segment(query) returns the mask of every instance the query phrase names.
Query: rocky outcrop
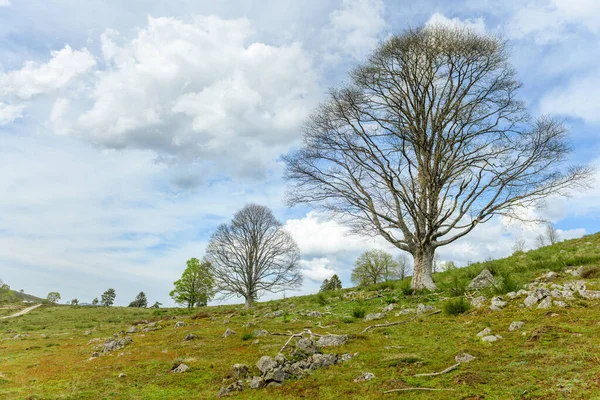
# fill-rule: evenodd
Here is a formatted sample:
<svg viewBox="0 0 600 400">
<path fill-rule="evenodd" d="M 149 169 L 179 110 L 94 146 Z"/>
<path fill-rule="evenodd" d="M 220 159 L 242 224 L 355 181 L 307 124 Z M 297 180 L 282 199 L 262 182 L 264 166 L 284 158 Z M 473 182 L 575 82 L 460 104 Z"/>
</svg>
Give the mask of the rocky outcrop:
<svg viewBox="0 0 600 400">
<path fill-rule="evenodd" d="M 496 282 L 493 276 L 489 270 L 483 269 L 480 274 L 471 281 L 468 286 L 469 289 L 481 289 L 486 288 L 495 284 Z"/>
</svg>

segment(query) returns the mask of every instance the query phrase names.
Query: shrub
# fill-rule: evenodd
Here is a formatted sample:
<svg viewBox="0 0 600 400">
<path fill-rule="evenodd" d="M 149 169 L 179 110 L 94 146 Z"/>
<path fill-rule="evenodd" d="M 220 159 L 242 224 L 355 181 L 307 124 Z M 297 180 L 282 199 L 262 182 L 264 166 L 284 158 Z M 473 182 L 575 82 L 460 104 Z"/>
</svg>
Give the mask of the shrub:
<svg viewBox="0 0 600 400">
<path fill-rule="evenodd" d="M 504 272 L 500 274 L 500 278 L 497 283 L 493 288 L 493 293 L 499 295 L 505 294 L 511 292 L 515 292 L 519 290 L 520 286 L 512 277 L 508 272 Z"/>
<path fill-rule="evenodd" d="M 467 285 L 466 282 L 460 280 L 458 276 L 459 275 L 454 275 L 453 278 L 452 282 L 449 288 L 449 291 L 452 296 L 463 296 L 467 289 Z"/>
<path fill-rule="evenodd" d="M 470 304 L 465 298 L 461 297 L 459 298 L 449 300 L 444 304 L 443 308 L 445 313 L 449 315 L 458 315 L 464 313 L 471 308 Z"/>
<path fill-rule="evenodd" d="M 411 283 L 409 279 L 408 279 L 401 281 L 399 285 L 398 286 L 399 290 L 406 296 L 411 295 L 413 294 L 413 290 L 411 287 Z"/>
<path fill-rule="evenodd" d="M 241 339 L 243 341 L 245 341 L 253 339 L 255 337 L 253 333 L 252 333 L 247 332 L 242 334 Z"/>
<path fill-rule="evenodd" d="M 581 277 L 585 279 L 598 278 L 600 277 L 600 268 L 598 267 L 588 267 L 583 270 L 581 274 Z"/>
<path fill-rule="evenodd" d="M 352 316 L 359 319 L 364 318 L 366 314 L 366 310 L 362 307 L 357 307 L 352 310 Z"/>
<path fill-rule="evenodd" d="M 327 304 L 327 299 L 324 293 L 320 292 L 315 295 L 315 302 L 320 305 L 323 306 Z"/>
</svg>

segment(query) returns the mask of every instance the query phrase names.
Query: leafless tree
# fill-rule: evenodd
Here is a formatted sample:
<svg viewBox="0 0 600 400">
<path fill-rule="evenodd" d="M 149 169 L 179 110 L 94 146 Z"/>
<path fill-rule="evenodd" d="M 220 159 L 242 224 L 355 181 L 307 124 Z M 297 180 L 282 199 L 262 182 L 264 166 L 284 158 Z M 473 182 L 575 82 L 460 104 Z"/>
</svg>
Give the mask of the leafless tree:
<svg viewBox="0 0 600 400">
<path fill-rule="evenodd" d="M 515 243 L 513 249 L 513 254 L 523 252 L 525 249 L 525 243 L 524 239 L 520 238 L 515 239 Z"/>
<path fill-rule="evenodd" d="M 396 275 L 395 273 L 396 278 L 401 280 L 408 276 L 412 275 L 412 266 L 410 262 L 409 257 L 405 254 L 401 254 L 396 257 L 397 266 L 398 264 Z"/>
<path fill-rule="evenodd" d="M 559 242 L 560 241 L 560 237 L 558 232 L 554 226 L 550 221 L 546 225 L 546 238 L 550 245 L 551 244 L 555 244 Z"/>
<path fill-rule="evenodd" d="M 220 225 L 212 236 L 208 245 L 206 258 L 212 265 L 216 289 L 226 297 L 239 296 L 245 298 L 245 307 L 249 308 L 255 300 L 259 298 L 262 293 L 267 292 L 277 293 L 300 286 L 302 277 L 299 271 L 298 262 L 300 257 L 298 247 L 294 240 L 288 232 L 284 230 L 282 225 L 274 216 L 271 210 L 267 207 L 254 204 L 249 204 L 236 213 L 231 223 Z"/>
<path fill-rule="evenodd" d="M 352 72 L 349 86 L 331 90 L 327 99 L 306 122 L 303 147 L 285 156 L 286 176 L 290 183 L 288 201 L 290 205 L 305 203 L 330 212 L 362 234 L 380 235 L 400 249 L 413 254 L 414 270 L 411 286 L 416 290 L 436 287 L 431 277 L 435 250 L 471 233 L 475 227 L 498 215 L 514 216 L 519 208 L 539 204 L 551 194 L 565 195 L 572 188 L 585 185 L 591 171 L 585 166 L 559 167 L 570 151 L 566 130 L 560 122 L 547 117 L 532 121 L 516 96 L 520 85 L 509 62 L 506 42 L 496 37 L 484 36 L 466 29 L 435 26 L 410 30 L 389 39 L 376 49 L 368 60 Z"/>
<path fill-rule="evenodd" d="M 547 245 L 546 238 L 543 234 L 539 234 L 536 238 L 536 242 L 539 248 L 540 247 L 544 247 Z"/>
</svg>

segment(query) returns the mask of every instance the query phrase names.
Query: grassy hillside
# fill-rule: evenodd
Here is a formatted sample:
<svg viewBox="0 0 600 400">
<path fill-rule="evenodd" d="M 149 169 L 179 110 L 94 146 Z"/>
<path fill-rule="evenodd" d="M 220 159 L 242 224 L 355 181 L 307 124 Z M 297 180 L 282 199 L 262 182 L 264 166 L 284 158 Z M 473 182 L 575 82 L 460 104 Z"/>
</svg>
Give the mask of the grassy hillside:
<svg viewBox="0 0 600 400">
<path fill-rule="evenodd" d="M 309 329 L 314 333 L 348 334 L 350 338 L 346 345 L 322 349 L 324 353 L 360 353 L 349 361 L 314 371 L 306 378 L 286 380 L 282 386 L 233 393 L 233 398 L 254 399 L 369 399 L 401 397 L 406 399 L 600 399 L 600 359 L 596 353 L 600 342 L 600 299 L 586 299 L 577 292 L 566 308 L 553 306 L 545 309 L 523 307 L 523 296 L 510 301 L 504 293 L 515 292 L 549 270 L 560 273 L 550 286 L 583 279 L 590 290 L 600 288 L 600 233 L 499 260 L 475 264 L 468 267 L 437 274 L 435 279 L 441 291 L 410 295 L 406 282 L 392 282 L 369 287 L 262 303 L 247 312 L 240 306 L 207 307 L 189 312 L 179 309 L 145 309 L 43 306 L 22 317 L 0 321 L 0 399 L 215 399 L 220 388 L 233 382 L 231 368 L 236 363 L 248 364 L 253 374 L 258 374 L 255 364 L 262 355 L 275 356 L 289 337 L 273 335 L 254 337 L 253 332 L 263 328 L 272 333 L 295 332 Z M 159 329 L 129 335 L 134 341 L 124 348 L 90 360 L 95 346 L 141 320 L 155 321 Z M 486 306 L 459 315 L 396 313 L 423 304 L 443 310 L 454 298 L 488 296 Z M 501 281 L 496 287 L 479 291 L 466 290 L 468 283 L 485 267 Z M 477 358 L 447 373 L 432 377 L 414 377 L 415 374 L 439 372 L 455 364 L 455 355 L 466 352 Z M 379 313 L 390 303 L 397 303 L 396 308 L 377 321 L 363 321 L 364 314 Z M 483 342 L 476 334 L 487 327 L 503 338 L 493 343 Z M 489 298 L 498 294 L 509 303 L 500 311 L 489 310 Z M 382 394 L 385 390 L 409 388 L 451 389 L 446 391 L 410 391 Z M 362 331 L 372 324 L 401 321 L 405 324 Z M 180 361 L 191 369 L 181 375 L 168 372 Z M 565 270 L 584 265 L 584 278 L 576 278 Z M 353 382 L 365 371 L 376 375 L 368 382 Z M 521 329 L 509 332 L 508 327 L 514 321 L 525 322 Z M 237 333 L 227 338 L 220 337 L 228 327 Z M 197 340 L 183 341 L 188 332 L 197 335 Z M 309 311 L 321 311 L 322 317 L 307 317 Z M 268 315 L 277 309 L 284 312 L 278 317 Z M 183 321 L 186 325 L 176 329 L 175 321 Z"/>
</svg>

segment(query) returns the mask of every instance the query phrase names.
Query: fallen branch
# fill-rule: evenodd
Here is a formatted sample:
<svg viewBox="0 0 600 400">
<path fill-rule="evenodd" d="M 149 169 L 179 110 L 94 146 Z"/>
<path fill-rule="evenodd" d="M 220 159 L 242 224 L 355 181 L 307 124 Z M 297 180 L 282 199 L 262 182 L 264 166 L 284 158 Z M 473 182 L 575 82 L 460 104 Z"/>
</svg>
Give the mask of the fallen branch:
<svg viewBox="0 0 600 400">
<path fill-rule="evenodd" d="M 384 391 L 383 394 L 394 393 L 392 392 L 409 391 L 419 390 L 428 391 L 453 391 L 456 389 L 439 388 L 435 388 L 415 387 L 408 387 L 410 388 L 391 389 L 393 390 Z"/>
<path fill-rule="evenodd" d="M 371 329 L 399 325 L 411 322 L 415 320 L 420 317 L 425 317 L 440 313 L 441 313 L 441 310 L 437 310 L 433 312 L 425 315 L 417 315 L 409 319 L 401 321 L 389 323 L 379 324 L 369 326 L 362 331 L 361 332 L 361 333 L 365 333 Z"/>
<path fill-rule="evenodd" d="M 294 334 L 295 333 L 289 332 L 287 334 L 283 333 L 271 333 L 271 335 L 277 335 L 290 336 L 289 338 L 279 351 L 279 353 L 282 353 L 283 351 L 288 345 L 292 340 L 295 336 L 301 338 L 306 334 L 310 335 L 311 339 L 313 337 L 321 337 L 322 335 L 312 333 L 309 329 L 304 329 L 302 332 Z"/>
<path fill-rule="evenodd" d="M 413 376 L 415 377 L 426 377 L 437 376 L 448 373 L 449 372 L 456 369 L 460 366 L 461 363 L 460 362 L 447 368 L 442 371 L 433 373 L 427 373 L 417 374 Z"/>
</svg>

